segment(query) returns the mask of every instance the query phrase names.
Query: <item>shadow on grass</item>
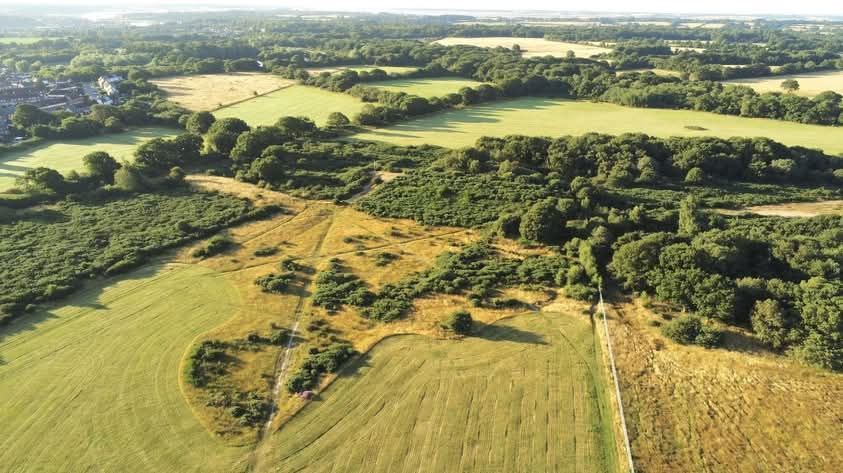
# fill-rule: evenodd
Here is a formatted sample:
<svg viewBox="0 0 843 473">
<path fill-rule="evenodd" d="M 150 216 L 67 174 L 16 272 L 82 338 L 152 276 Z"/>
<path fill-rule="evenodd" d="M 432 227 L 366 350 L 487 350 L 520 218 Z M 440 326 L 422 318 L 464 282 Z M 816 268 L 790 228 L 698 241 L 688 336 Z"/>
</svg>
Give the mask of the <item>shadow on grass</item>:
<svg viewBox="0 0 843 473">
<path fill-rule="evenodd" d="M 491 341 L 504 341 L 529 344 L 544 345 L 548 345 L 544 337 L 536 333 L 523 330 L 508 325 L 496 324 L 483 324 L 479 322 L 475 322 L 475 329 L 472 334 L 473 337 Z"/>
</svg>

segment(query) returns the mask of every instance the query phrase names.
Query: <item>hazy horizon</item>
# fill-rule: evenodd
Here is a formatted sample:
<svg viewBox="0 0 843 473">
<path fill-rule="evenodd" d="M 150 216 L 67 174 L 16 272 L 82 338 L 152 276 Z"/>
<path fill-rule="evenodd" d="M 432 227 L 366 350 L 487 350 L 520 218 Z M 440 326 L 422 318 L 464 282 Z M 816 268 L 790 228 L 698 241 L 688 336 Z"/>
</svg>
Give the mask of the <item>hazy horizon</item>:
<svg viewBox="0 0 843 473">
<path fill-rule="evenodd" d="M 843 7 L 833 5 L 826 1 L 806 0 L 798 3 L 779 1 L 760 1 L 754 0 L 741 2 L 714 0 L 699 4 L 660 0 L 643 0 L 632 3 L 616 0 L 594 0 L 588 3 L 588 9 L 576 4 L 562 4 L 545 0 L 527 0 L 516 3 L 499 1 L 463 0 L 456 9 L 452 1 L 436 0 L 409 3 L 404 1 L 399 7 L 395 2 L 383 0 L 359 0 L 352 4 L 333 0 L 319 0 L 308 2 L 296 0 L 282 2 L 267 0 L 250 0 L 239 2 L 228 0 L 182 0 L 174 2 L 163 0 L 127 0 L 118 4 L 105 0 L 92 0 L 84 2 L 67 2 L 56 0 L 35 0 L 22 5 L 19 0 L 0 0 L 0 6 L 11 6 L 11 12 L 31 9 L 36 6 L 51 6 L 62 9 L 117 10 L 156 10 L 177 11 L 187 9 L 200 9 L 204 7 L 216 9 L 292 9 L 308 11 L 412 12 L 459 13 L 472 14 L 498 12 L 503 13 L 531 13 L 538 12 L 553 15 L 637 14 L 692 15 L 780 16 L 785 15 L 802 17 L 821 16 L 843 16 Z"/>
</svg>

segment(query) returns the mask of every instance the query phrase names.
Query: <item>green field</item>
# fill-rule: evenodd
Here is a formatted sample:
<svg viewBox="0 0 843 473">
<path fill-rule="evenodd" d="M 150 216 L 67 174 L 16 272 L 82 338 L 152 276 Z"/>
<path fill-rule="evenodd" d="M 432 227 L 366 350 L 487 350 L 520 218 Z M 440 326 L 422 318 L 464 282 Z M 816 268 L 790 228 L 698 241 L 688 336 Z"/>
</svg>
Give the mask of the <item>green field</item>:
<svg viewBox="0 0 843 473">
<path fill-rule="evenodd" d="M 182 266 L 141 269 L 121 281 L 83 291 L 58 309 L 32 314 L 0 330 L 0 464 L 5 472 L 41 471 L 84 472 L 238 471 L 234 466 L 246 451 L 221 444 L 196 420 L 179 386 L 180 363 L 195 338 L 231 317 L 240 299 L 235 289 L 224 280 L 205 268 Z"/>
<path fill-rule="evenodd" d="M 722 137 L 743 136 L 752 137 L 765 136 L 788 145 L 798 145 L 821 149 L 834 154 L 843 152 L 843 128 L 801 124 L 779 120 L 746 118 L 693 111 L 634 108 L 605 103 L 535 98 L 524 98 L 509 101 L 484 104 L 436 114 L 392 126 L 355 135 L 357 139 L 391 142 L 400 145 L 419 145 L 427 143 L 449 147 L 471 146 L 481 136 L 502 136 L 512 134 L 553 136 L 576 135 L 592 132 L 612 134 L 639 132 L 661 137 L 678 136 L 718 136 Z M 686 126 L 704 127 L 705 131 L 690 130 Z"/>
<path fill-rule="evenodd" d="M 341 112 L 351 118 L 358 113 L 364 104 L 357 99 L 346 94 L 331 92 L 312 87 L 296 85 L 230 106 L 219 109 L 213 112 L 217 118 L 236 117 L 243 119 L 251 126 L 270 125 L 275 123 L 281 116 L 306 116 L 311 118 L 319 125 L 323 125 L 327 119 L 328 115 L 333 112 Z"/>
<path fill-rule="evenodd" d="M 6 153 L 0 154 L 0 190 L 4 190 L 14 186 L 16 178 L 24 174 L 27 169 L 44 166 L 55 169 L 62 173 L 82 169 L 82 158 L 87 154 L 94 151 L 106 151 L 118 160 L 130 160 L 136 147 L 147 140 L 164 136 L 173 136 L 177 134 L 177 130 L 166 128 L 141 128 L 122 133 L 99 136 L 87 139 L 68 141 L 60 143 L 54 142 Z"/>
<path fill-rule="evenodd" d="M 610 408 L 607 401 L 599 346 L 587 316 L 540 313 L 520 316 L 487 326 L 474 336 L 458 341 L 410 335 L 387 338 L 361 360 L 345 368 L 342 376 L 262 445 L 260 470 L 284 472 L 298 471 L 321 472 L 388 472 L 392 471 L 479 472 L 611 472 L 618 471 Z"/>
<path fill-rule="evenodd" d="M 377 82 L 366 84 L 371 86 L 395 92 L 402 92 L 427 98 L 434 97 L 440 97 L 451 93 L 455 93 L 464 87 L 475 87 L 481 84 L 477 81 L 455 78 L 414 78 L 412 79 L 402 79 Z"/>
<path fill-rule="evenodd" d="M 39 37 L 0 37 L 0 44 L 10 44 L 14 43 L 21 44 L 32 44 L 47 38 Z"/>
</svg>

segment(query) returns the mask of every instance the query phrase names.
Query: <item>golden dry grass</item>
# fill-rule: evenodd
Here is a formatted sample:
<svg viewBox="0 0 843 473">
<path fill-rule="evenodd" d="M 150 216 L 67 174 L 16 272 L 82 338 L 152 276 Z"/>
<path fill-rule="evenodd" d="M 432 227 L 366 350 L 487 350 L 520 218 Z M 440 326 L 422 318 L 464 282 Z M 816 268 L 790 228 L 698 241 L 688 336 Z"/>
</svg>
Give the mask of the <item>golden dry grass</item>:
<svg viewBox="0 0 843 473">
<path fill-rule="evenodd" d="M 738 210 L 720 210 L 721 213 L 729 215 L 736 215 L 744 213 L 750 213 L 767 216 L 796 217 L 813 217 L 821 215 L 839 215 L 843 214 L 843 201 L 838 200 L 832 201 L 786 203 L 782 204 L 753 206 Z"/>
<path fill-rule="evenodd" d="M 664 338 L 656 327 L 649 325 L 661 319 L 637 303 L 616 303 L 609 306 L 610 322 L 635 462 L 642 471 L 653 472 L 699 471 L 720 472 L 797 472 L 830 473 L 838 471 L 843 461 L 843 449 L 839 448 L 843 407 L 843 375 L 818 371 L 800 366 L 785 358 L 764 351 L 742 330 L 729 330 L 725 349 L 708 350 L 700 347 L 678 345 Z"/>
<path fill-rule="evenodd" d="M 448 37 L 435 42 L 445 45 L 470 45 L 489 48 L 500 47 L 511 48 L 517 43 L 522 50 L 524 57 L 532 57 L 549 55 L 559 57 L 565 57 L 569 51 L 573 51 L 577 57 L 586 58 L 611 51 L 606 48 L 585 44 L 551 41 L 541 38 L 486 37 Z"/>
<path fill-rule="evenodd" d="M 151 81 L 165 92 L 169 100 L 193 111 L 209 111 L 254 97 L 256 95 L 262 95 L 294 84 L 294 81 L 282 78 L 273 74 L 254 72 L 243 72 L 239 73 L 215 74 L 171 77 Z"/>
<path fill-rule="evenodd" d="M 781 85 L 783 81 L 791 79 L 797 80 L 800 85 L 800 89 L 794 93 L 805 96 L 814 96 L 826 91 L 833 91 L 843 95 L 843 71 L 825 71 L 820 72 L 742 79 L 731 80 L 724 82 L 727 84 L 748 86 L 759 92 L 783 92 Z"/>
</svg>

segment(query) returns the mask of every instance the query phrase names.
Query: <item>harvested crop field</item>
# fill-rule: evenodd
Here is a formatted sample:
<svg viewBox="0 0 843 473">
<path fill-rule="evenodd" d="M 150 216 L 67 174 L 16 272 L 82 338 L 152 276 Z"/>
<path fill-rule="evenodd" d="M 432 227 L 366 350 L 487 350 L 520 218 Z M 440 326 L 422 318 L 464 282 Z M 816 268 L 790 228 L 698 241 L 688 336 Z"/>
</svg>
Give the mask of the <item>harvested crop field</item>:
<svg viewBox="0 0 843 473">
<path fill-rule="evenodd" d="M 29 169 L 37 167 L 48 167 L 56 170 L 64 174 L 73 170 L 81 171 L 83 167 L 82 159 L 86 154 L 96 151 L 105 151 L 119 161 L 124 160 L 132 160 L 135 148 L 144 142 L 154 138 L 175 136 L 179 130 L 167 128 L 140 128 L 121 133 L 105 135 L 79 140 L 72 140 L 60 143 L 54 142 L 5 153 L 0 156 L 0 190 L 4 190 L 14 186 L 15 180 Z"/>
<path fill-rule="evenodd" d="M 547 56 L 566 57 L 569 50 L 573 51 L 576 57 L 585 58 L 612 51 L 607 48 L 586 44 L 551 41 L 541 38 L 492 37 L 448 37 L 435 42 L 446 46 L 459 45 L 467 45 L 490 48 L 500 47 L 511 48 L 516 44 L 521 48 L 524 57 Z"/>
<path fill-rule="evenodd" d="M 0 392 L 7 393 L 0 406 L 0 464 L 8 472 L 35 471 L 230 471 L 245 450 L 227 446 L 212 436 L 194 416 L 180 389 L 181 362 L 195 337 L 230 318 L 238 302 L 238 294 L 226 281 L 205 268 L 160 264 L 140 270 L 118 280 L 95 285 L 67 300 L 62 306 L 28 315 L 0 330 Z"/>
<path fill-rule="evenodd" d="M 662 319 L 637 304 L 625 303 L 610 306 L 610 321 L 634 459 L 641 472 L 727 472 L 834 473 L 843 462 L 843 451 L 839 448 L 841 429 L 840 415 L 843 410 L 843 375 L 810 369 L 768 352 L 739 329 L 726 335 L 726 349 L 709 350 L 699 347 L 678 345 L 664 338 L 652 324 Z"/>
<path fill-rule="evenodd" d="M 843 94 L 843 71 L 826 71 L 820 72 L 752 78 L 726 81 L 723 83 L 734 85 L 743 85 L 751 87 L 758 92 L 783 92 L 781 85 L 783 81 L 793 79 L 799 82 L 800 87 L 796 94 L 806 96 L 814 96 L 826 91 L 833 91 L 839 94 Z"/>
<path fill-rule="evenodd" d="M 364 104 L 350 95 L 323 90 L 318 88 L 300 85 L 295 85 L 217 110 L 213 114 L 218 118 L 235 117 L 243 119 L 251 126 L 271 125 L 283 116 L 305 116 L 311 118 L 319 125 L 323 125 L 332 112 L 340 112 L 351 118 L 361 110 Z"/>
<path fill-rule="evenodd" d="M 476 335 L 462 340 L 439 340 L 417 335 L 398 336 L 384 340 L 362 359 L 347 367 L 334 383 L 272 435 L 260 453 L 266 471 L 415 471 L 504 471 L 611 472 L 618 471 L 610 408 L 606 398 L 600 350 L 587 315 L 541 313 L 518 316 L 483 327 Z"/>
<path fill-rule="evenodd" d="M 166 93 L 169 100 L 193 111 L 210 111 L 234 103 L 238 102 L 292 85 L 294 81 L 285 79 L 273 74 L 255 72 L 251 73 L 242 72 L 240 73 L 199 75 L 187 76 L 180 76 L 153 80 L 152 82 L 159 87 Z"/>
<path fill-rule="evenodd" d="M 517 134 L 537 136 L 579 135 L 590 132 L 613 134 L 639 132 L 661 137 L 677 136 L 768 137 L 786 144 L 818 148 L 832 154 L 843 152 L 843 128 L 802 124 L 778 120 L 746 118 L 695 111 L 634 108 L 605 103 L 537 98 L 524 98 L 513 100 L 490 103 L 429 115 L 419 119 L 354 135 L 358 139 L 388 142 L 401 145 L 431 144 L 454 148 L 473 145 L 478 137 Z"/>
<path fill-rule="evenodd" d="M 422 78 L 402 79 L 370 83 L 366 85 L 395 92 L 402 92 L 427 98 L 444 96 L 451 93 L 457 93 L 462 87 L 475 87 L 481 84 L 481 82 L 458 78 L 444 78 Z"/>
</svg>

